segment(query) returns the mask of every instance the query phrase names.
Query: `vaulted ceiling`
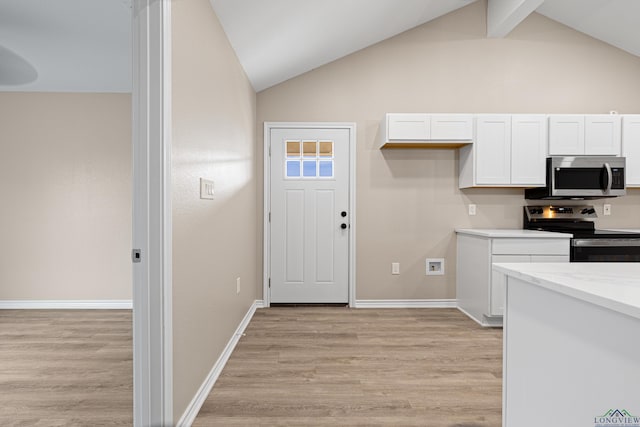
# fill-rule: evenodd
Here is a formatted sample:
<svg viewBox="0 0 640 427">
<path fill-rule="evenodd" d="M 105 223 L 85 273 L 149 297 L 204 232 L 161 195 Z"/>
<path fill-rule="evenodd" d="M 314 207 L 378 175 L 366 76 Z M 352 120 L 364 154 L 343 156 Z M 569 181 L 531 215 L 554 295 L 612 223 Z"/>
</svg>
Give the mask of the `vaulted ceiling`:
<svg viewBox="0 0 640 427">
<path fill-rule="evenodd" d="M 422 24 L 478 0 L 210 0 L 254 88 L 259 91 Z M 131 88 L 131 0 L 0 0 L 0 91 L 129 92 Z M 640 57 L 640 0 L 488 0 L 488 36 L 504 36 L 530 13 L 534 11 Z"/>
</svg>

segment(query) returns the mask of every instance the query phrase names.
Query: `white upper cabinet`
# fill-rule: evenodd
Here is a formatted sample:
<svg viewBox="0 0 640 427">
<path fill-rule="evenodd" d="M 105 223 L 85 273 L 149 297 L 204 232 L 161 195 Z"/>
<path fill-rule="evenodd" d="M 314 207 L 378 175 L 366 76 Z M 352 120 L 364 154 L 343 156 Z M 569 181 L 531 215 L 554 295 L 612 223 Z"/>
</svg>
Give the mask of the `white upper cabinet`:
<svg viewBox="0 0 640 427">
<path fill-rule="evenodd" d="M 476 127 L 474 145 L 460 148 L 459 188 L 476 187 L 493 187 L 497 186 L 522 187 L 544 186 L 546 178 L 545 174 L 547 150 L 547 115 L 515 115 L 501 114 L 492 115 L 482 114 L 476 116 Z"/>
<path fill-rule="evenodd" d="M 418 148 L 441 147 L 457 147 L 472 143 L 473 133 L 473 116 L 469 114 L 433 114 L 411 113 L 388 113 L 383 121 L 383 125 L 381 130 L 382 140 L 381 148 Z"/>
<path fill-rule="evenodd" d="M 431 135 L 430 139 L 435 140 L 447 141 L 466 140 L 471 140 L 473 136 L 473 116 L 469 114 L 431 114 Z"/>
<path fill-rule="evenodd" d="M 431 132 L 429 115 L 413 113 L 414 114 L 387 114 L 387 140 L 409 141 L 416 140 L 426 140 L 430 139 Z"/>
<path fill-rule="evenodd" d="M 622 118 L 622 154 L 626 159 L 626 182 L 627 186 L 636 187 L 640 187 L 640 115 L 624 115 Z"/>
<path fill-rule="evenodd" d="M 547 133 L 547 117 L 544 115 L 518 115 L 511 116 L 511 184 L 515 185 L 532 186 L 544 186 L 546 182 Z"/>
<path fill-rule="evenodd" d="M 619 156 L 621 152 L 621 117 L 618 115 L 587 115 L 585 118 L 585 154 L 594 155 L 612 155 Z"/>
<path fill-rule="evenodd" d="M 585 124 L 584 115 L 553 115 L 549 117 L 549 155 L 579 155 L 584 154 Z"/>
<path fill-rule="evenodd" d="M 478 115 L 476 119 L 475 160 L 476 172 L 475 181 L 476 185 L 505 185 L 510 184 L 511 176 L 511 168 L 510 164 L 511 154 L 511 116 L 507 115 Z"/>
<path fill-rule="evenodd" d="M 621 121 L 619 115 L 550 115 L 549 120 L 549 155 L 620 155 L 621 149 Z"/>
</svg>

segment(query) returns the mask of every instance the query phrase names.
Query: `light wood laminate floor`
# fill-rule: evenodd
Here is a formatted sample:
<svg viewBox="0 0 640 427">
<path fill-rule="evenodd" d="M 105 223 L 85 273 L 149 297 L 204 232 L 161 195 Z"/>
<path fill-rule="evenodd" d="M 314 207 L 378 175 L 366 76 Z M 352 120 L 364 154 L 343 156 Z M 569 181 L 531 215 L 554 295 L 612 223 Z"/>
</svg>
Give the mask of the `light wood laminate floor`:
<svg viewBox="0 0 640 427">
<path fill-rule="evenodd" d="M 455 309 L 357 309 L 322 307 L 281 308 L 258 309 L 195 421 L 194 426 L 375 426 L 484 427 L 501 426 L 502 330 L 482 328 Z"/>
<path fill-rule="evenodd" d="M 11 426 L 131 426 L 133 422 L 132 322 L 131 310 L 0 310 L 0 425 L 4 427 Z"/>
</svg>

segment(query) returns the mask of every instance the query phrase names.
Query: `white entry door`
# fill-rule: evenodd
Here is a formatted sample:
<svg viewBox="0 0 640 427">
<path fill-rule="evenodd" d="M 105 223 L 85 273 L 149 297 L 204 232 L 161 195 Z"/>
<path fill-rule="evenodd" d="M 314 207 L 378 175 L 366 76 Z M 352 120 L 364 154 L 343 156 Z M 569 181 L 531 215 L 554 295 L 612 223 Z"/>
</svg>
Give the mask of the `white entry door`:
<svg viewBox="0 0 640 427">
<path fill-rule="evenodd" d="M 350 222 L 349 201 L 350 129 L 270 128 L 270 201 L 270 299 L 272 303 L 347 303 L 349 299 L 349 230 Z"/>
</svg>

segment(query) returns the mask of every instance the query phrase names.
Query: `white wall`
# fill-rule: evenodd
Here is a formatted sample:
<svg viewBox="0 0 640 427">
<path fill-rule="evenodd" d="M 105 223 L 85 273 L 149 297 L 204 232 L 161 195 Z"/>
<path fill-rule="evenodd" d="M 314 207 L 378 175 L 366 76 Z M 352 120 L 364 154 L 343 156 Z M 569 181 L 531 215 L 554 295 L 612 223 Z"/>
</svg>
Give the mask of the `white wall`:
<svg viewBox="0 0 640 427">
<path fill-rule="evenodd" d="M 0 212 L 0 300 L 114 300 L 131 299 L 131 189 L 132 185 L 131 162 L 131 98 L 130 94 L 0 93 L 0 193 L 2 197 Z"/>
<path fill-rule="evenodd" d="M 454 150 L 378 150 L 380 122 L 386 112 L 555 113 L 607 113 L 611 110 L 627 113 L 640 113 L 640 59 L 535 13 L 530 16 L 505 39 L 486 39 L 486 1 L 479 1 L 440 18 L 259 93 L 257 99 L 257 116 L 259 126 L 265 121 L 357 121 L 357 299 L 420 299 L 455 298 L 455 227 L 497 228 L 522 228 L 523 189 L 458 189 L 458 152 Z M 600 219 L 598 225 L 640 227 L 640 191 L 631 189 L 629 197 L 606 201 L 613 205 L 613 216 Z M 446 258 L 446 276 L 426 276 L 424 262 L 427 257 Z M 401 262 L 401 276 L 390 275 L 392 262 Z M 469 203 L 477 204 L 478 216 L 469 217 L 466 210 Z M 595 201 L 599 210 L 603 202 Z"/>
</svg>

